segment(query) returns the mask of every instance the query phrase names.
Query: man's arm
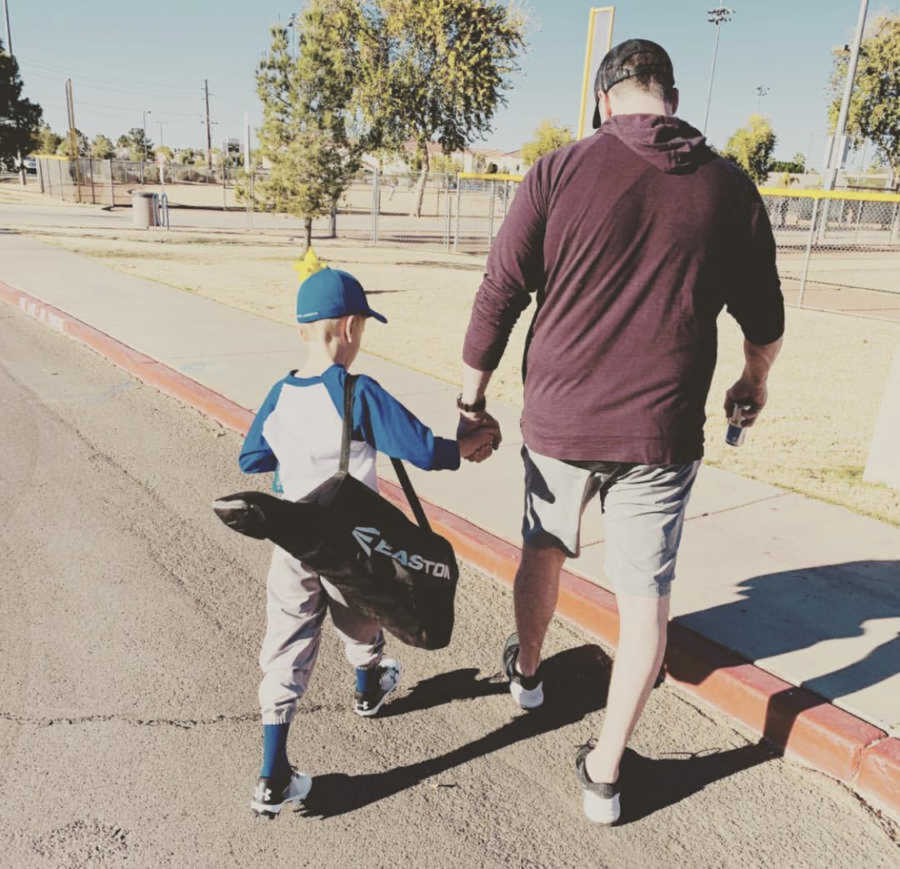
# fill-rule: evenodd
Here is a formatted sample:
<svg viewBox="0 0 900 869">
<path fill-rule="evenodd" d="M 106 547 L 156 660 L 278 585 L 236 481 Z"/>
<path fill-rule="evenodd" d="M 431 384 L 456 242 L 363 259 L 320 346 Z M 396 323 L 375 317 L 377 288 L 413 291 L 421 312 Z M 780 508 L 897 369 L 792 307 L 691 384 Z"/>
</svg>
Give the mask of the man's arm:
<svg viewBox="0 0 900 869">
<path fill-rule="evenodd" d="M 745 365 L 741 376 L 726 393 L 724 405 L 726 416 L 730 417 L 736 405 L 752 405 L 752 410 L 742 413 L 742 425 L 752 426 L 767 401 L 767 379 L 771 368 L 782 346 L 783 337 L 772 342 L 764 345 L 757 345 L 745 339 L 744 344 Z"/>
<path fill-rule="evenodd" d="M 506 347 L 510 333 L 520 314 L 530 302 L 530 294 L 544 282 L 543 243 L 545 219 L 543 196 L 540 190 L 541 172 L 543 168 L 540 161 L 524 178 L 490 252 L 485 275 L 474 302 L 463 350 L 463 378 L 462 403 L 472 404 L 481 399 Z M 496 430 L 492 448 L 498 447 L 501 439 L 499 425 L 489 413 L 483 411 L 473 413 L 461 412 L 458 432 L 462 434 L 480 425 L 489 425 Z M 489 446 L 469 457 L 479 462 L 491 454 Z"/>
</svg>

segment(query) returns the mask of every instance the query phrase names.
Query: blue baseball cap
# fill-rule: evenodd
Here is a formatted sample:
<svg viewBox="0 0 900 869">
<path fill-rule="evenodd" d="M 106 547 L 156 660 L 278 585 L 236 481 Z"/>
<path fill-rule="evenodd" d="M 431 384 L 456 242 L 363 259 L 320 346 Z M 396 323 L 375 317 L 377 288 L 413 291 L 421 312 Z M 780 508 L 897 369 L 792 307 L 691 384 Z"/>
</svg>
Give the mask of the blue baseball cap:
<svg viewBox="0 0 900 869">
<path fill-rule="evenodd" d="M 363 287 L 355 277 L 344 271 L 326 267 L 311 275 L 301 283 L 297 294 L 296 311 L 298 323 L 304 323 L 356 314 L 373 317 L 386 324 L 387 319 L 369 307 Z"/>
</svg>

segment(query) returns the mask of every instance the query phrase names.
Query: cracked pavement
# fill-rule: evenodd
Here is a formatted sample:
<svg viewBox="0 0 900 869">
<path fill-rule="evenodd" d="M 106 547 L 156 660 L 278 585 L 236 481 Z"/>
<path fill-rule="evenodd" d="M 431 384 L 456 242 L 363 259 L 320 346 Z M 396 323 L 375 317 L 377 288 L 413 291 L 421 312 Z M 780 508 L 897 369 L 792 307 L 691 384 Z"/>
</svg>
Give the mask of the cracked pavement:
<svg viewBox="0 0 900 869">
<path fill-rule="evenodd" d="M 244 478 L 235 467 L 239 438 L 199 414 L 141 384 L 87 349 L 9 309 L 0 310 L 0 490 L 0 551 L 5 569 L 0 589 L 0 866 L 242 866 L 271 859 L 290 865 L 443 866 L 896 866 L 898 830 L 839 784 L 781 759 L 666 686 L 654 691 L 626 764 L 623 826 L 595 829 L 583 821 L 573 769 L 574 749 L 598 730 L 610 660 L 606 651 L 568 624 L 553 622 L 547 644 L 548 709 L 538 715 L 516 715 L 498 673 L 498 654 L 512 621 L 509 591 L 467 567 L 460 578 L 455 639 L 449 648 L 432 654 L 388 642 L 404 668 L 400 689 L 379 718 L 363 721 L 352 713 L 353 678 L 332 630 L 326 628 L 317 668 L 290 733 L 289 754 L 315 779 L 304 810 L 269 823 L 252 818 L 248 805 L 259 761 L 256 658 L 264 620 L 264 581 L 270 546 L 232 534 L 211 512 L 213 498 L 268 481 Z"/>
</svg>

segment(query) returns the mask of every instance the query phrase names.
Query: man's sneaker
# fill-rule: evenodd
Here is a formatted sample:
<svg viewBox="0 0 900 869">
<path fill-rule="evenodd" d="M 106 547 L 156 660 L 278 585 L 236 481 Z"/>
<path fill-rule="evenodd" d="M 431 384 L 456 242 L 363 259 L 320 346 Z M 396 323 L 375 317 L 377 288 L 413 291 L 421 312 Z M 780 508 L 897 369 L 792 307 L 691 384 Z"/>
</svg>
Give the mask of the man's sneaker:
<svg viewBox="0 0 900 869">
<path fill-rule="evenodd" d="M 285 785 L 283 778 L 274 778 L 260 777 L 251 801 L 251 809 L 259 815 L 272 819 L 280 812 L 283 806 L 289 803 L 297 803 L 307 798 L 312 786 L 312 778 L 308 775 L 291 768 L 290 778 Z"/>
<path fill-rule="evenodd" d="M 588 775 L 586 767 L 586 758 L 594 747 L 593 743 L 587 743 L 579 748 L 576 757 L 576 771 L 583 795 L 583 809 L 586 816 L 591 822 L 605 825 L 611 825 L 616 823 L 620 816 L 620 789 L 618 781 L 613 783 L 600 783 L 592 781 Z"/>
<path fill-rule="evenodd" d="M 365 692 L 356 691 L 354 709 L 357 714 L 363 717 L 371 717 L 376 715 L 382 706 L 388 694 L 394 690 L 398 684 L 400 673 L 400 665 L 395 659 L 383 658 L 377 667 L 378 675 L 375 687 Z"/>
<path fill-rule="evenodd" d="M 519 639 L 516 632 L 507 639 L 503 650 L 502 659 L 503 670 L 509 681 L 509 687 L 510 693 L 521 709 L 530 710 L 540 707 L 544 703 L 543 684 L 539 676 L 540 668 L 531 676 L 525 676 L 517 671 L 516 664 L 519 652 Z"/>
</svg>

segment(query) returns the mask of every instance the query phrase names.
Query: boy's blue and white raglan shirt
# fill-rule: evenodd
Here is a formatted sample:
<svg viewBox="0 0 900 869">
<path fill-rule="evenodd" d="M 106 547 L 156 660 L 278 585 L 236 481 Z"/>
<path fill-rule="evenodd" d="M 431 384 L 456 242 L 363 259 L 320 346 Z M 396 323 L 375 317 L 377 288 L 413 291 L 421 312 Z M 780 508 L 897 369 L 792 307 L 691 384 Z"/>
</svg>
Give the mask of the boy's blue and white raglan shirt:
<svg viewBox="0 0 900 869">
<path fill-rule="evenodd" d="M 278 470 L 285 498 L 297 501 L 338 471 L 343 423 L 343 393 L 347 372 L 343 366 L 333 365 L 319 376 L 306 378 L 296 377 L 292 372 L 274 385 L 259 410 L 249 430 L 239 457 L 239 465 L 245 473 L 254 473 Z M 382 452 L 426 470 L 455 469 L 461 464 L 457 441 L 437 437 L 406 408 L 370 377 L 363 375 L 357 378 L 354 391 L 350 474 L 377 490 L 376 451 Z"/>
</svg>

